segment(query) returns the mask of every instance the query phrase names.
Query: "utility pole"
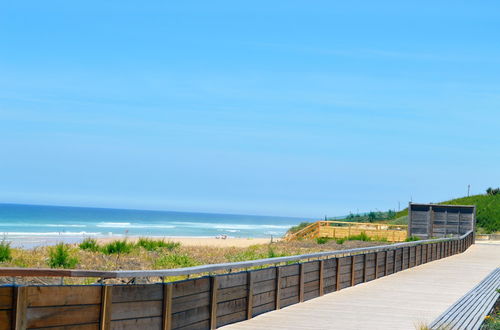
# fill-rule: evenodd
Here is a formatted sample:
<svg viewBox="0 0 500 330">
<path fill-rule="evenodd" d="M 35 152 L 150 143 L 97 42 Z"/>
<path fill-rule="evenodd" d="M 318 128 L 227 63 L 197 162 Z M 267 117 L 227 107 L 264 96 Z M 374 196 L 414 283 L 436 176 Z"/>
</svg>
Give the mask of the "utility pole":
<svg viewBox="0 0 500 330">
<path fill-rule="evenodd" d="M 471 196 L 470 195 L 470 183 L 468 186 L 467 197 Z"/>
<path fill-rule="evenodd" d="M 400 210 L 400 201 L 398 201 L 398 213 Z"/>
</svg>

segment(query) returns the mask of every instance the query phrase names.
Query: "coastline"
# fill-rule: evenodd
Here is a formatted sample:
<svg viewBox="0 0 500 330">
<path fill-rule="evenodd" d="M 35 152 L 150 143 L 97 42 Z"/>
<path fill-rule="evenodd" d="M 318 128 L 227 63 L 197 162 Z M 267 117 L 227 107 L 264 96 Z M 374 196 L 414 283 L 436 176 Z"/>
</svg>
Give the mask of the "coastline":
<svg viewBox="0 0 500 330">
<path fill-rule="evenodd" d="M 130 236 L 125 238 L 131 242 L 135 242 L 142 237 L 158 240 L 162 240 L 180 243 L 184 246 L 189 246 L 198 247 L 202 246 L 217 247 L 247 247 L 258 244 L 267 244 L 271 243 L 271 238 L 237 238 L 229 237 L 225 239 L 212 237 L 184 237 L 152 236 Z M 105 244 L 117 240 L 121 240 L 126 237 L 119 238 L 111 237 L 105 238 L 97 238 L 98 243 Z M 272 242 L 276 242 L 280 239 L 273 238 Z"/>
<path fill-rule="evenodd" d="M 78 244 L 87 238 L 91 238 L 95 239 L 101 244 L 105 244 L 117 240 L 121 240 L 125 239 L 131 242 L 135 242 L 140 238 L 147 238 L 155 240 L 160 240 L 171 241 L 180 243 L 184 246 L 201 247 L 199 246 L 218 247 L 246 247 L 257 244 L 269 244 L 269 243 L 278 241 L 282 238 L 272 238 L 234 237 L 227 237 L 226 239 L 204 236 L 170 236 L 136 235 L 97 236 L 82 235 L 80 236 L 45 236 L 41 235 L 36 237 L 30 236 L 5 237 L 6 241 L 11 242 L 11 246 L 14 248 L 33 249 L 32 248 L 54 245 L 62 242 L 69 244 Z"/>
</svg>

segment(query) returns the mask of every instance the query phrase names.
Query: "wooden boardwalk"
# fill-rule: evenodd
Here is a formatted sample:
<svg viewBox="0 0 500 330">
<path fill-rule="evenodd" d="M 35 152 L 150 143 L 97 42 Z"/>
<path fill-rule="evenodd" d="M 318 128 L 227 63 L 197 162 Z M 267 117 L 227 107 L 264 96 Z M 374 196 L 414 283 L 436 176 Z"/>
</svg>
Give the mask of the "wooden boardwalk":
<svg viewBox="0 0 500 330">
<path fill-rule="evenodd" d="M 418 329 L 418 325 L 429 324 L 461 297 L 475 286 L 494 269 L 500 266 L 500 244 L 485 244 L 479 243 L 470 247 L 466 252 L 418 266 L 395 274 L 339 291 L 276 311 L 266 313 L 249 320 L 223 327 L 223 329 L 331 329 Z"/>
</svg>

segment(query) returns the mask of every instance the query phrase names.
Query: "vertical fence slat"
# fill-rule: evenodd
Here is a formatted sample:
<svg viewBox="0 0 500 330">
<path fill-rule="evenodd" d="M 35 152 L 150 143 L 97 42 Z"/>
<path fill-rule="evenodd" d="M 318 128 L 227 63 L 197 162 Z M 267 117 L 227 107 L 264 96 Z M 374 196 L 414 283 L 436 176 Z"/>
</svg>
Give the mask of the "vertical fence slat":
<svg viewBox="0 0 500 330">
<path fill-rule="evenodd" d="M 378 277 L 378 252 L 376 252 L 375 255 L 375 268 L 374 279 L 377 279 Z"/>
<path fill-rule="evenodd" d="M 319 296 L 323 296 L 324 294 L 324 260 L 320 260 L 319 263 Z"/>
<path fill-rule="evenodd" d="M 363 283 L 366 282 L 367 272 L 367 254 L 365 254 L 367 253 L 363 254 L 363 279 L 362 281 Z"/>
<path fill-rule="evenodd" d="M 339 291 L 340 289 L 340 266 L 341 268 L 340 262 L 340 258 L 336 258 L 336 291 Z"/>
<path fill-rule="evenodd" d="M 171 319 L 172 309 L 172 299 L 173 287 L 172 283 L 168 283 L 163 285 L 163 308 L 162 312 L 163 318 L 163 330 L 169 330 L 171 329 L 172 317 Z"/>
<path fill-rule="evenodd" d="M 303 302 L 304 300 L 304 264 L 302 263 L 300 264 L 299 265 L 300 269 L 299 278 L 299 302 Z"/>
<path fill-rule="evenodd" d="M 28 301 L 27 300 L 27 287 L 15 287 L 15 300 L 16 304 L 15 307 L 14 330 L 22 330 L 26 329 L 27 325 L 27 317 L 26 319 Z"/>
<path fill-rule="evenodd" d="M 384 270 L 384 276 L 387 276 L 388 274 L 388 252 L 386 249 L 385 253 L 385 257 Z"/>
<path fill-rule="evenodd" d="M 210 328 L 212 329 L 216 329 L 217 325 L 217 296 L 218 284 L 218 280 L 217 276 L 212 276 L 211 279 L 211 294 L 210 315 Z"/>
<path fill-rule="evenodd" d="M 393 252 L 393 274 L 396 273 L 396 251 L 398 250 L 394 249 Z"/>
<path fill-rule="evenodd" d="M 351 256 L 351 286 L 354 286 L 355 284 L 355 255 Z"/>
<path fill-rule="evenodd" d="M 111 320 L 112 297 L 112 290 L 113 286 L 109 285 L 104 285 L 103 287 L 102 285 L 101 302 L 100 325 L 100 329 L 103 330 L 110 330 Z"/>
<path fill-rule="evenodd" d="M 252 271 L 247 272 L 247 288 L 248 286 L 247 295 L 247 319 L 251 319 L 253 316 L 253 287 L 254 285 L 253 280 Z"/>
<path fill-rule="evenodd" d="M 275 309 L 278 310 L 280 309 L 281 291 L 281 269 L 282 268 L 278 267 L 276 269 L 276 282 L 275 301 Z"/>
</svg>

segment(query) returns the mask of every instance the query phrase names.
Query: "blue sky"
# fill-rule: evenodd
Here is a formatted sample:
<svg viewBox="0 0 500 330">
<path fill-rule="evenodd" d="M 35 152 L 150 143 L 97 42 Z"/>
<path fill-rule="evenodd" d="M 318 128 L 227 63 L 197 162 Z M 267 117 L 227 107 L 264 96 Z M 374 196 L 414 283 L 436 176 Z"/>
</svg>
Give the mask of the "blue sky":
<svg viewBox="0 0 500 330">
<path fill-rule="evenodd" d="M 284 1 L 223 1 L 71 1 L 4 1 L 0 3 L 0 202 L 8 202 L 281 215 L 316 217 L 398 207 L 410 201 L 434 202 L 465 195 L 469 183 L 474 194 L 500 184 L 500 136 L 499 131 L 500 117 L 500 4 L 495 1 L 377 1 L 346 1 Z"/>
</svg>

